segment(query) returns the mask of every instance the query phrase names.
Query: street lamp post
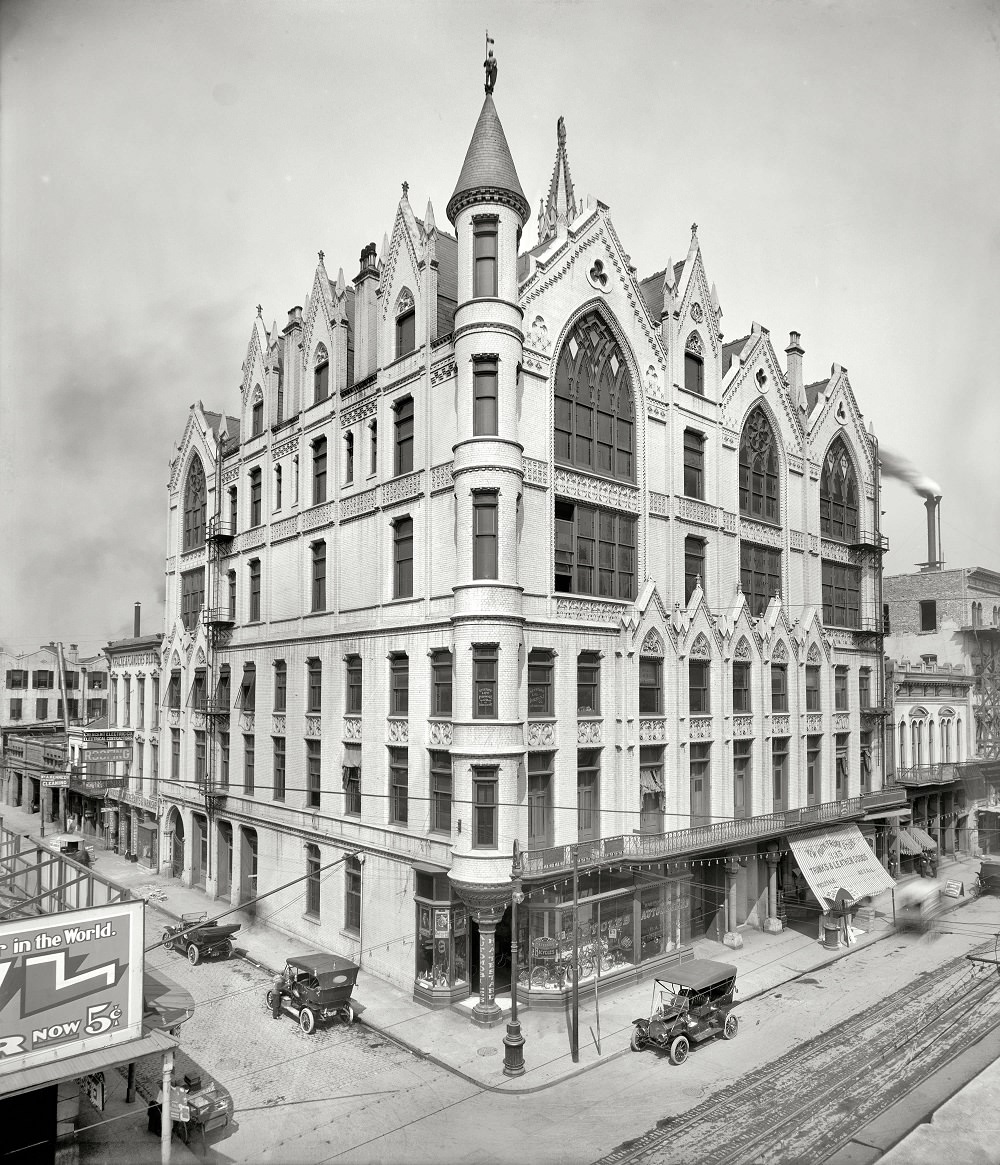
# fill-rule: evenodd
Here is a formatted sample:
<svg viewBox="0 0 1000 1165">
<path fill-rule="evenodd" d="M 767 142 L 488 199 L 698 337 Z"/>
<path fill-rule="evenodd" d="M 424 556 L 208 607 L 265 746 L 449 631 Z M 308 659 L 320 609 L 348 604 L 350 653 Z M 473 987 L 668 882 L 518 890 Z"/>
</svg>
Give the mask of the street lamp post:
<svg viewBox="0 0 1000 1165">
<path fill-rule="evenodd" d="M 518 937 L 517 909 L 524 897 L 521 887 L 522 866 L 518 843 L 515 839 L 513 847 L 512 875 L 511 936 L 511 989 L 512 1001 L 511 1014 L 503 1041 L 505 1047 L 503 1073 L 509 1077 L 516 1077 L 524 1074 L 523 1046 L 524 1042 L 517 1015 Z"/>
</svg>

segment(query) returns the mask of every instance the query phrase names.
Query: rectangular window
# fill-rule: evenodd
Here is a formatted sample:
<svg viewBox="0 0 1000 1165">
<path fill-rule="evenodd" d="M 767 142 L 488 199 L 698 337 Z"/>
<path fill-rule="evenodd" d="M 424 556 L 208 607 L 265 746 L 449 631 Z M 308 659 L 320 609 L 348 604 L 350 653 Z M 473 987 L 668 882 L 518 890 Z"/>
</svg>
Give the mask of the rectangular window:
<svg viewBox="0 0 1000 1165">
<path fill-rule="evenodd" d="M 145 727 L 145 677 L 137 677 L 137 728 L 142 729 Z"/>
<path fill-rule="evenodd" d="M 318 404 L 329 397 L 329 363 L 325 350 L 319 349 L 316 354 L 317 362 L 314 366 L 314 404 Z"/>
<path fill-rule="evenodd" d="M 498 836 L 498 778 L 496 769 L 473 769 L 473 848 L 496 848 Z"/>
<path fill-rule="evenodd" d="M 313 844 L 306 844 L 306 894 L 305 913 L 312 918 L 319 919 L 321 908 L 321 881 L 320 877 L 321 861 L 319 847 Z"/>
<path fill-rule="evenodd" d="M 815 735 L 807 737 L 806 766 L 807 804 L 815 804 L 820 802 L 821 781 L 822 736 Z"/>
<path fill-rule="evenodd" d="M 345 484 L 352 484 L 354 476 L 354 437 L 352 433 L 346 433 L 344 436 L 345 458 L 345 469 L 344 478 Z"/>
<path fill-rule="evenodd" d="M 69 690 L 77 690 L 79 686 L 79 673 L 67 671 L 64 670 L 64 681 L 65 687 Z"/>
<path fill-rule="evenodd" d="M 693 714 L 705 714 L 710 712 L 710 662 L 703 660 L 689 660 L 689 712 Z"/>
<path fill-rule="evenodd" d="M 158 675 L 151 677 L 151 727 L 156 728 L 159 726 L 160 684 Z"/>
<path fill-rule="evenodd" d="M 685 603 L 689 602 L 697 584 L 701 584 L 703 591 L 706 591 L 705 580 L 705 540 L 695 536 L 686 536 L 684 542 L 684 585 Z"/>
<path fill-rule="evenodd" d="M 413 471 L 414 419 L 414 404 L 412 398 L 406 397 L 399 401 L 395 408 L 395 440 L 394 475 L 398 476 Z"/>
<path fill-rule="evenodd" d="M 920 631 L 934 631 L 937 629 L 936 606 L 936 600 L 924 600 L 919 602 L 920 616 Z"/>
<path fill-rule="evenodd" d="M 7 671 L 6 676 L 6 684 L 9 689 L 23 689 L 28 687 L 28 674 L 27 670 L 21 669 L 12 669 Z M 94 677 L 92 676 L 90 680 L 90 686 L 94 687 Z"/>
<path fill-rule="evenodd" d="M 373 419 L 370 423 L 369 427 L 370 445 L 370 474 L 374 475 L 377 471 L 378 451 L 377 428 L 377 421 Z"/>
<path fill-rule="evenodd" d="M 10 720 L 19 721 L 23 718 L 23 698 L 12 698 L 9 702 Z M 36 719 L 47 719 L 47 700 L 36 700 Z M 38 706 L 44 706 L 45 714 L 38 713 Z"/>
<path fill-rule="evenodd" d="M 125 676 L 123 682 L 123 726 L 128 727 L 131 723 L 131 681 L 129 676 Z M 202 688 L 204 688 L 204 676 L 202 676 Z"/>
<path fill-rule="evenodd" d="M 33 674 L 33 680 L 32 687 L 38 689 L 52 689 L 54 686 L 54 672 L 50 670 L 36 670 Z"/>
<path fill-rule="evenodd" d="M 822 581 L 823 615 L 824 625 L 854 628 L 860 626 L 860 593 L 861 575 L 860 568 L 842 563 L 824 560 L 822 564 Z"/>
<path fill-rule="evenodd" d="M 322 710 L 322 663 L 320 659 L 313 657 L 307 659 L 307 705 L 306 710 L 308 714 L 319 714 Z"/>
<path fill-rule="evenodd" d="M 362 867 L 359 859 L 353 855 L 345 860 L 345 892 L 344 925 L 345 930 L 355 933 L 360 933 L 361 923 L 362 891 Z"/>
<path fill-rule="evenodd" d="M 284 801 L 286 788 L 286 746 L 284 737 L 273 737 L 273 801 Z"/>
<path fill-rule="evenodd" d="M 600 837 L 599 818 L 600 750 L 578 750 L 577 779 L 578 841 L 596 840 Z"/>
<path fill-rule="evenodd" d="M 751 713 L 751 668 L 749 662 L 736 660 L 733 664 L 733 713 Z"/>
<path fill-rule="evenodd" d="M 390 772 L 390 824 L 408 825 L 408 748 L 389 748 Z"/>
<path fill-rule="evenodd" d="M 554 776 L 554 753 L 528 753 L 528 848 L 546 848 L 553 845 L 553 802 L 552 791 Z"/>
<path fill-rule="evenodd" d="M 473 645 L 473 683 L 474 687 L 473 706 L 473 718 L 497 719 L 498 714 L 497 708 L 498 668 L 498 645 Z"/>
<path fill-rule="evenodd" d="M 195 736 L 195 778 L 198 788 L 204 787 L 207 771 L 207 745 L 206 732 L 196 729 Z"/>
<path fill-rule="evenodd" d="M 48 698 L 38 698 L 36 701 L 36 719 L 44 721 L 48 716 Z M 22 699 L 11 700 L 11 719 L 22 719 Z"/>
<path fill-rule="evenodd" d="M 350 714 L 360 714 L 362 710 L 362 661 L 360 655 L 347 655 L 346 660 L 346 667 L 347 689 L 346 712 Z"/>
<path fill-rule="evenodd" d="M 584 651 L 579 654 L 577 664 L 577 716 L 595 716 L 600 714 L 600 657 L 598 652 Z"/>
<path fill-rule="evenodd" d="M 788 757 L 790 737 L 772 738 L 772 812 L 783 812 L 787 806 Z"/>
<path fill-rule="evenodd" d="M 705 439 L 703 435 L 693 430 L 687 429 L 684 433 L 684 494 L 690 498 L 704 499 L 704 451 Z"/>
<path fill-rule="evenodd" d="M 690 803 L 691 827 L 710 824 L 711 820 L 710 808 L 711 756 L 711 745 L 707 743 L 691 743 L 689 747 Z"/>
<path fill-rule="evenodd" d="M 557 592 L 591 594 L 612 598 L 630 600 L 634 598 L 636 562 L 636 520 L 633 516 L 602 510 L 557 498 L 555 505 L 555 544 L 554 587 Z"/>
<path fill-rule="evenodd" d="M 554 693 L 553 689 L 554 657 L 551 650 L 536 649 L 529 652 L 528 659 L 528 718 L 547 717 L 554 717 Z"/>
<path fill-rule="evenodd" d="M 439 832 L 451 835 L 452 790 L 452 771 L 450 753 L 432 750 L 430 758 L 431 798 L 431 820 L 430 827 L 433 832 Z"/>
<path fill-rule="evenodd" d="M 849 675 L 847 666 L 837 666 L 835 669 L 835 711 L 847 711 L 849 707 L 848 684 L 848 677 Z"/>
<path fill-rule="evenodd" d="M 821 669 L 817 666 L 807 665 L 806 670 L 806 712 L 821 712 Z"/>
<path fill-rule="evenodd" d="M 867 709 L 871 707 L 871 671 L 867 668 L 861 668 L 859 671 L 859 679 L 858 683 L 859 691 L 859 705 L 861 709 Z"/>
<path fill-rule="evenodd" d="M 498 573 L 498 491 L 474 491 L 473 496 L 473 579 L 497 579 Z"/>
<path fill-rule="evenodd" d="M 227 575 L 228 585 L 228 614 L 231 621 L 235 622 L 236 618 L 237 596 L 237 584 L 235 571 L 229 571 Z"/>
<path fill-rule="evenodd" d="M 284 660 L 275 660 L 274 665 L 274 703 L 273 712 L 282 713 L 286 711 L 287 699 L 287 667 Z"/>
<path fill-rule="evenodd" d="M 204 567 L 181 573 L 181 615 L 183 626 L 188 630 L 194 630 L 197 626 L 199 617 L 204 604 Z"/>
<path fill-rule="evenodd" d="M 662 834 L 664 830 L 664 749 L 659 746 L 645 746 L 640 748 L 639 758 L 640 798 L 639 832 L 643 834 Z"/>
<path fill-rule="evenodd" d="M 684 386 L 687 391 L 704 396 L 704 367 L 702 358 L 693 352 L 684 352 Z"/>
<path fill-rule="evenodd" d="M 497 242 L 497 219 L 489 219 L 473 223 L 474 297 L 496 297 L 498 293 Z"/>
<path fill-rule="evenodd" d="M 261 618 L 261 563 L 259 559 L 252 559 L 249 564 L 249 622 L 259 622 Z"/>
<path fill-rule="evenodd" d="M 789 709 L 787 679 L 787 664 L 781 663 L 772 663 L 770 667 L 771 679 L 771 713 L 787 713 Z"/>
<path fill-rule="evenodd" d="M 662 662 L 654 659 L 641 658 L 639 666 L 639 710 L 640 716 L 659 716 L 663 714 L 662 684 Z"/>
<path fill-rule="evenodd" d="M 280 511 L 282 507 L 282 467 L 279 465 L 274 468 L 274 511 Z"/>
<path fill-rule="evenodd" d="M 868 792 L 871 787 L 872 765 L 872 745 L 873 735 L 871 731 L 861 731 L 860 736 L 860 788 L 862 793 Z M 946 739 L 947 725 L 942 725 L 943 745 Z M 948 760 L 947 749 L 944 749 L 944 759 Z"/>
<path fill-rule="evenodd" d="M 170 729 L 171 741 L 171 779 L 175 781 L 179 780 L 180 774 L 180 729 Z"/>
<path fill-rule="evenodd" d="M 157 796 L 159 772 L 159 747 L 156 741 L 150 743 L 150 788 L 151 796 Z"/>
<path fill-rule="evenodd" d="M 409 673 L 409 663 L 407 654 L 397 654 L 390 659 L 390 716 L 408 717 Z"/>
<path fill-rule="evenodd" d="M 110 686 L 110 703 L 109 710 L 110 718 L 109 723 L 113 727 L 118 725 L 118 683 L 117 678 L 112 678 Z M 179 671 L 178 674 L 178 694 L 179 692 Z M 179 706 L 179 693 L 178 695 L 178 708 Z"/>
<path fill-rule="evenodd" d="M 245 795 L 253 795 L 255 791 L 255 738 L 251 735 L 243 735 L 244 755 L 243 791 Z"/>
<path fill-rule="evenodd" d="M 229 509 L 229 533 L 234 534 L 238 532 L 238 490 L 234 487 L 229 489 L 228 493 Z"/>
<path fill-rule="evenodd" d="M 255 713 L 255 688 L 256 674 L 255 663 L 245 663 L 243 677 L 241 684 L 239 696 L 239 706 L 246 713 Z"/>
<path fill-rule="evenodd" d="M 434 717 L 451 718 L 452 711 L 453 662 L 451 650 L 440 649 L 432 652 L 432 709 L 430 714 Z"/>
<path fill-rule="evenodd" d="M 743 819 L 752 816 L 752 740 L 744 739 L 734 739 L 733 744 L 734 788 L 734 818 Z"/>
<path fill-rule="evenodd" d="M 326 501 L 327 491 L 327 442 L 325 437 L 319 437 L 312 444 L 313 474 L 313 506 Z"/>
<path fill-rule="evenodd" d="M 326 541 L 319 541 L 312 544 L 311 548 L 312 566 L 312 612 L 318 612 L 326 609 Z"/>
<path fill-rule="evenodd" d="M 394 520 L 393 529 L 394 598 L 406 598 L 413 596 L 413 521 L 408 515 Z"/>
<path fill-rule="evenodd" d="M 411 309 L 398 316 L 396 320 L 396 357 L 400 358 L 414 351 L 416 346 L 415 321 L 415 310 Z"/>
<path fill-rule="evenodd" d="M 751 615 L 757 619 L 764 613 L 772 597 L 781 595 L 781 550 L 741 541 L 740 549 L 741 561 L 741 586 Z"/>
<path fill-rule="evenodd" d="M 317 809 L 321 808 L 321 742 L 316 740 L 306 740 L 307 762 L 307 791 L 306 808 Z"/>
<path fill-rule="evenodd" d="M 253 469 L 250 473 L 250 527 L 254 528 L 261 524 L 262 511 L 262 482 L 260 469 Z"/>
<path fill-rule="evenodd" d="M 351 748 L 345 748 L 344 763 L 342 773 L 343 786 L 345 795 L 345 814 L 353 816 L 361 816 L 361 779 L 360 748 L 355 746 Z"/>
<path fill-rule="evenodd" d="M 498 431 L 498 372 L 497 359 L 475 359 L 473 372 L 474 394 L 473 432 L 476 435 L 496 435 Z"/>
<path fill-rule="evenodd" d="M 848 776 L 849 746 L 850 738 L 849 734 L 836 734 L 835 799 L 839 800 L 847 796 L 848 788 Z"/>
<path fill-rule="evenodd" d="M 230 734 L 222 731 L 219 735 L 219 784 L 222 789 L 228 789 L 230 782 Z"/>
<path fill-rule="evenodd" d="M 179 710 L 181 706 L 181 671 L 176 669 L 171 672 L 168 688 L 167 697 L 167 707 L 173 710 Z M 117 703 L 115 698 L 112 703 Z"/>
<path fill-rule="evenodd" d="M 205 668 L 196 668 L 191 693 L 191 707 L 196 711 L 204 712 L 207 704 L 207 673 Z M 126 709 L 129 702 L 129 691 L 127 683 L 125 690 L 126 700 Z M 126 715 L 126 725 L 128 720 Z"/>
</svg>

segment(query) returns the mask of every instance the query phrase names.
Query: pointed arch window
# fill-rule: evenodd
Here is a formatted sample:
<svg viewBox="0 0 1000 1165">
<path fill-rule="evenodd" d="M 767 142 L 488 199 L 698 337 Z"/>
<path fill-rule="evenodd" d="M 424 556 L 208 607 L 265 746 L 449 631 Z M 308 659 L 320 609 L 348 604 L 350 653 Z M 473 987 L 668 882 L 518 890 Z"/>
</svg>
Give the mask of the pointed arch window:
<svg viewBox="0 0 1000 1165">
<path fill-rule="evenodd" d="M 555 389 L 555 462 L 630 483 L 635 480 L 635 428 L 633 394 L 626 364 L 620 347 L 607 323 L 595 312 L 585 316 L 576 323 L 562 349 L 557 367 Z"/>
<path fill-rule="evenodd" d="M 697 332 L 692 332 L 686 343 L 684 357 L 684 387 L 688 391 L 704 397 L 704 361 L 702 341 Z"/>
<path fill-rule="evenodd" d="M 262 394 L 259 386 L 257 386 L 252 405 L 251 437 L 262 435 L 264 426 L 264 403 Z"/>
<path fill-rule="evenodd" d="M 740 444 L 739 461 L 740 513 L 748 517 L 773 524 L 780 523 L 778 476 L 778 463 L 774 431 L 763 409 L 758 406 L 750 414 L 744 426 Z"/>
<path fill-rule="evenodd" d="M 329 394 L 329 358 L 327 348 L 321 344 L 317 346 L 314 361 L 314 405 L 326 399 Z"/>
<path fill-rule="evenodd" d="M 850 543 L 856 541 L 858 532 L 858 489 L 852 462 L 843 439 L 838 436 L 832 443 L 824 460 L 820 481 L 820 505 L 821 533 L 825 536 L 838 541 Z"/>
<path fill-rule="evenodd" d="M 200 459 L 196 455 L 192 460 L 186 479 L 184 498 L 184 517 L 183 550 L 187 551 L 202 546 L 205 540 L 206 512 L 206 482 L 204 469 Z"/>
</svg>

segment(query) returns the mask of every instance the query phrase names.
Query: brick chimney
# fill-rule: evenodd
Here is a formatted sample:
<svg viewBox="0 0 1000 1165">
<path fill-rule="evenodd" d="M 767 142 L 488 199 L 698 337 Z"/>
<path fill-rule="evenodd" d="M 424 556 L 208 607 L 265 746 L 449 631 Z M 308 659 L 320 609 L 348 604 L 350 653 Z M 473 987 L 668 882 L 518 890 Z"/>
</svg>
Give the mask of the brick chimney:
<svg viewBox="0 0 1000 1165">
<path fill-rule="evenodd" d="M 372 241 L 362 249 L 360 257 L 360 271 L 353 281 L 355 288 L 355 326 L 354 381 L 362 380 L 377 370 L 377 345 L 376 341 L 377 311 L 376 295 L 379 281 L 376 244 Z"/>
<path fill-rule="evenodd" d="M 140 638 L 140 624 L 141 604 L 137 601 L 134 605 L 134 629 L 133 633 L 135 638 Z"/>
<path fill-rule="evenodd" d="M 793 400 L 803 411 L 807 408 L 807 404 L 804 391 L 803 374 L 803 359 L 804 351 L 800 344 L 800 336 L 799 332 L 791 331 L 789 345 L 785 350 L 787 358 L 787 375 L 789 391 Z"/>
</svg>

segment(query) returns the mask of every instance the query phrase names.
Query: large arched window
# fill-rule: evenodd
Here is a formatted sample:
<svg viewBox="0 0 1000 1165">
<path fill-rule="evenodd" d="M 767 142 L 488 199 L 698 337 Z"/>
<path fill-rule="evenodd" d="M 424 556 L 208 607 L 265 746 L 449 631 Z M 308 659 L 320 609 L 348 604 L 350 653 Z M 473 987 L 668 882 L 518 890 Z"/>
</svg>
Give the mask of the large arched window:
<svg viewBox="0 0 1000 1165">
<path fill-rule="evenodd" d="M 597 313 L 591 313 L 577 322 L 563 346 L 556 371 L 555 394 L 555 462 L 628 482 L 635 481 L 635 431 L 633 396 L 626 363 L 611 328 Z"/>
<path fill-rule="evenodd" d="M 774 524 L 779 524 L 780 518 L 776 440 L 771 424 L 763 408 L 757 406 L 750 414 L 744 426 L 739 454 L 740 513 L 749 517 Z"/>
<path fill-rule="evenodd" d="M 184 515 L 183 550 L 187 551 L 202 546 L 205 540 L 206 512 L 206 483 L 204 470 L 200 460 L 196 455 L 192 460 L 188 471 L 184 495 Z"/>
<path fill-rule="evenodd" d="M 852 462 L 843 439 L 838 436 L 831 444 L 824 461 L 820 481 L 820 505 L 821 533 L 825 536 L 841 542 L 856 542 L 858 531 L 858 490 Z"/>
</svg>

